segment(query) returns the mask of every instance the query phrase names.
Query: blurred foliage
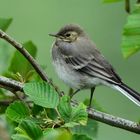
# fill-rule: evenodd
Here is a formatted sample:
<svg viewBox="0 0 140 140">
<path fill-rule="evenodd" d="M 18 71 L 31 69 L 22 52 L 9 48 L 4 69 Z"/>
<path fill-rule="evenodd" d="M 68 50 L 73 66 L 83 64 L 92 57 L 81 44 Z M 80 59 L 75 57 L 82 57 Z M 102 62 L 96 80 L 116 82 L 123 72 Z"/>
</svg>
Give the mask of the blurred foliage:
<svg viewBox="0 0 140 140">
<path fill-rule="evenodd" d="M 8 43 L 1 40 L 0 41 L 0 67 L 1 65 L 0 69 L 0 73 L 2 73 L 6 71 L 8 67 L 8 63 L 10 62 L 10 59 L 12 55 L 10 49 L 10 45 Z"/>
<path fill-rule="evenodd" d="M 124 27 L 123 33 L 122 46 L 122 51 L 125 58 L 126 58 L 132 55 L 140 50 L 140 4 L 136 4 L 134 9 L 130 15 L 128 15 L 128 20 Z"/>
<path fill-rule="evenodd" d="M 12 137 L 13 140 L 19 140 L 23 139 L 30 140 L 39 140 L 43 137 L 43 133 L 40 127 L 36 124 L 30 120 L 25 120 L 21 121 L 21 123 L 19 123 L 18 127 L 15 128 L 17 132 L 17 134 L 14 134 Z"/>
<path fill-rule="evenodd" d="M 21 102 L 17 101 L 15 101 L 15 102 L 10 104 L 6 111 L 6 116 L 13 121 L 18 123 L 22 121 L 22 119 L 24 119 L 30 116 L 30 112 L 28 106 L 25 104 Z"/>
<path fill-rule="evenodd" d="M 48 128 L 50 129 L 46 129 L 44 132 L 44 136 L 43 140 L 72 140 L 72 136 L 70 132 L 65 129 L 59 128 L 61 129 L 56 129 Z"/>
<path fill-rule="evenodd" d="M 84 126 L 80 125 L 72 127 L 71 130 L 72 134 L 75 135 L 83 135 L 90 139 L 93 139 L 97 137 L 98 127 L 98 123 L 95 121 L 90 119 L 89 118 L 86 126 Z"/>
<path fill-rule="evenodd" d="M 16 50 L 11 61 L 10 65 L 8 69 L 7 75 L 5 74 L 6 76 L 11 77 L 18 80 L 22 82 L 27 82 L 31 77 L 34 73 L 34 71 L 31 65 L 25 57 L 17 50 Z M 35 45 L 34 45 L 32 41 L 29 41 L 25 43 L 24 42 L 23 46 L 34 58 L 36 57 L 37 49 Z"/>
<path fill-rule="evenodd" d="M 10 46 L 7 42 L 5 42 L 2 40 L 0 40 L 0 67 L 1 65 L 0 69 L 0 73 L 4 72 L 7 68 L 9 66 L 7 65 L 10 60 L 10 59 L 11 54 L 10 49 L 9 45 Z M 12 19 L 10 18 L 8 19 L 4 18 L 0 18 L 0 29 L 4 30 L 2 31 L 6 31 L 6 30 L 12 22 Z"/>
<path fill-rule="evenodd" d="M 12 20 L 12 18 L 7 19 L 5 18 L 0 18 L 0 29 L 3 29 L 1 30 L 6 31 L 10 24 L 11 24 Z"/>
<path fill-rule="evenodd" d="M 103 0 L 103 2 L 108 3 L 116 2 L 125 1 L 123 0 Z"/>
</svg>

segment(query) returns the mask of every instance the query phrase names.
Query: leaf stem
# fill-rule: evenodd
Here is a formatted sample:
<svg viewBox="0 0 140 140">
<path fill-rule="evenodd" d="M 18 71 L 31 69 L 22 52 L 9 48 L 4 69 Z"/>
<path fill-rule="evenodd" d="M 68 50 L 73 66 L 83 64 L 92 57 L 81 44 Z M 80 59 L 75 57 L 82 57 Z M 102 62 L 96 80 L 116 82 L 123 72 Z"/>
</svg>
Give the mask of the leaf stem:
<svg viewBox="0 0 140 140">
<path fill-rule="evenodd" d="M 130 0 L 125 0 L 125 11 L 128 13 L 130 13 L 130 9 L 131 11 L 130 6 Z"/>
<path fill-rule="evenodd" d="M 140 2 L 140 0 L 137 0 L 138 5 Z"/>
</svg>

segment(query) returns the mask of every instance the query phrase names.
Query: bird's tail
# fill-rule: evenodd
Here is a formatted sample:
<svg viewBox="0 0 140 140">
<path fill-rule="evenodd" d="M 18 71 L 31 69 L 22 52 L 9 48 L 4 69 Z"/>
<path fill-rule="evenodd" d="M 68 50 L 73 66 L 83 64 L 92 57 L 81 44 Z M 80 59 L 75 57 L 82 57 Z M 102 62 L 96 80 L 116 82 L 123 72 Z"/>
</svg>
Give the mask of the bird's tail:
<svg viewBox="0 0 140 140">
<path fill-rule="evenodd" d="M 115 85 L 114 88 L 119 91 L 132 101 L 137 105 L 140 106 L 140 94 L 131 88 L 126 85 L 127 84 L 122 83 L 121 85 Z"/>
</svg>

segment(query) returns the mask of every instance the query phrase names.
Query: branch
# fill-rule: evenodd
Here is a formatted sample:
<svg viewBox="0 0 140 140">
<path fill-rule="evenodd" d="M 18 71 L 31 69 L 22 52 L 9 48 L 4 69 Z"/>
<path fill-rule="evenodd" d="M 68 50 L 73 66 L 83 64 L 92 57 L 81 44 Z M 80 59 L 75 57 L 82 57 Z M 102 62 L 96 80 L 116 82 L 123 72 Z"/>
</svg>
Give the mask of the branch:
<svg viewBox="0 0 140 140">
<path fill-rule="evenodd" d="M 140 124 L 122 118 L 116 117 L 112 115 L 98 111 L 97 111 L 94 109 L 89 109 L 87 110 L 89 118 L 96 120 L 109 125 L 124 129 L 135 133 L 140 134 Z M 43 80 L 49 82 L 62 97 L 63 93 L 64 92 L 60 92 L 58 88 L 52 83 L 47 76 L 43 71 L 41 68 L 34 59 L 27 51 L 28 50 L 24 49 L 22 45 L 14 40 L 14 39 L 9 36 L 4 32 L 1 29 L 0 32 L 0 37 L 8 42 L 23 54 L 23 55 L 32 65 L 36 71 L 40 76 Z M 23 83 L 18 82 L 14 80 L 12 80 L 2 76 L 0 76 L 0 87 L 4 88 L 8 90 L 18 91 L 22 91 L 23 93 Z M 73 101 L 72 100 L 72 105 L 75 106 L 77 106 L 77 103 Z"/>
<path fill-rule="evenodd" d="M 140 134 L 140 124 L 139 124 L 135 122 L 118 117 L 116 117 L 112 115 L 98 111 L 94 109 L 89 109 L 87 110 L 89 118 L 96 120 L 109 125 L 124 129 L 135 133 Z M 15 90 L 22 91 L 23 91 L 23 86 L 25 86 L 21 83 L 14 80 L 11 80 L 2 76 L 0 76 L 0 86 L 1 84 L 3 88 L 7 89 L 11 89 L 17 91 Z M 73 101 L 72 100 L 72 105 L 75 106 L 77 106 L 77 103 Z M 8 104 L 8 102 L 7 102 L 3 104 Z M 11 103 L 10 101 L 9 103 Z"/>
<path fill-rule="evenodd" d="M 53 84 L 53 83 L 48 77 L 36 61 L 29 53 L 22 45 L 23 44 L 19 43 L 13 39 L 13 38 L 9 36 L 4 32 L 0 29 L 0 38 L 1 38 L 8 42 L 20 52 L 29 62 L 33 67 L 35 70 L 39 75 L 42 79 L 43 80 L 47 82 L 54 87 L 57 92 L 58 92 L 62 97 L 63 93 L 62 91 L 59 91 L 58 87 Z"/>
<path fill-rule="evenodd" d="M 115 127 L 122 128 L 122 129 L 130 131 L 135 133 L 140 134 L 140 124 L 132 121 L 128 120 L 118 117 L 105 113 L 92 109 L 88 111 L 88 114 L 89 118 L 94 119 L 101 122 Z"/>
<path fill-rule="evenodd" d="M 10 91 L 22 91 L 23 87 L 23 83 L 18 82 L 14 80 L 1 76 L 0 77 L 0 87 L 6 89 Z"/>
</svg>

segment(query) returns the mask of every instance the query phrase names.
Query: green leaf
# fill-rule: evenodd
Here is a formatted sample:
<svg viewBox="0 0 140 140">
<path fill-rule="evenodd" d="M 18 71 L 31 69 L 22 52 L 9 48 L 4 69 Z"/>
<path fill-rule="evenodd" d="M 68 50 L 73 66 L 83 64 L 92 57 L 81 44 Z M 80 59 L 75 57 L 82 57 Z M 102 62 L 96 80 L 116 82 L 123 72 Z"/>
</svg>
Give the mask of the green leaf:
<svg viewBox="0 0 140 140">
<path fill-rule="evenodd" d="M 5 114 L 5 110 L 7 109 L 7 106 L 2 106 L 1 104 L 0 109 L 0 115 L 3 114 Z"/>
<path fill-rule="evenodd" d="M 1 65 L 0 69 L 0 73 L 2 73 L 7 70 L 8 64 L 9 64 L 12 52 L 10 45 L 6 42 L 2 40 L 0 40 L 0 67 Z"/>
<path fill-rule="evenodd" d="M 34 82 L 30 83 L 26 83 L 23 89 L 26 95 L 30 96 L 29 97 L 34 103 L 43 107 L 50 108 L 56 108 L 56 106 L 57 106 L 59 102 L 59 98 L 58 94 L 53 87 L 48 84 L 44 82 Z"/>
<path fill-rule="evenodd" d="M 77 122 L 82 125 L 86 125 L 88 116 L 86 110 L 86 106 L 82 103 L 80 103 L 77 107 L 73 108 L 72 113 L 72 117 L 71 115 L 72 121 Z"/>
<path fill-rule="evenodd" d="M 12 121 L 19 122 L 26 118 L 30 116 L 30 112 L 29 109 L 23 102 L 15 101 L 14 103 L 10 104 L 11 105 L 7 108 L 6 112 L 6 116 L 12 120 Z"/>
<path fill-rule="evenodd" d="M 125 0 L 103 0 L 104 3 L 110 3 L 123 1 Z"/>
<path fill-rule="evenodd" d="M 43 107 L 39 106 L 35 104 L 34 104 L 32 108 L 32 113 L 35 117 L 37 115 L 44 110 Z"/>
<path fill-rule="evenodd" d="M 98 123 L 95 121 L 90 119 L 89 118 L 86 126 L 78 125 L 80 126 L 75 126 L 71 128 L 70 129 L 73 135 L 76 135 L 74 134 L 79 135 L 85 135 L 88 137 L 86 138 L 95 139 L 93 138 L 97 137 L 98 127 Z"/>
<path fill-rule="evenodd" d="M 61 116 L 66 123 L 70 122 L 71 120 L 72 108 L 70 104 L 70 97 L 68 96 L 63 96 L 63 98 L 62 96 L 58 106 L 58 110 Z"/>
<path fill-rule="evenodd" d="M 60 102 L 58 106 L 58 110 L 62 118 L 65 122 L 67 124 L 63 125 L 68 127 L 73 127 L 73 126 L 78 124 L 85 125 L 86 125 L 87 121 L 87 117 L 86 106 L 82 103 L 81 103 L 76 107 L 71 107 L 70 102 L 70 97 L 68 96 L 65 96 L 61 97 L 61 98 Z"/>
<path fill-rule="evenodd" d="M 0 18 L 0 29 L 3 29 L 1 30 L 6 31 L 10 24 L 11 24 L 12 20 L 12 18 Z"/>
<path fill-rule="evenodd" d="M 32 121 L 30 120 L 23 120 L 16 129 L 17 133 L 22 135 L 23 136 L 28 138 L 29 136 L 30 140 L 39 140 L 43 135 L 43 133 L 40 127 Z"/>
<path fill-rule="evenodd" d="M 33 69 L 31 65 L 23 55 L 17 50 L 16 50 L 11 61 L 11 63 L 8 69 L 9 71 L 15 73 L 19 73 L 23 78 L 27 78 L 26 77 L 30 71 L 34 70 Z M 36 57 L 37 49 L 35 45 L 30 41 L 29 41 L 25 43 L 24 42 L 23 46 L 34 58 Z"/>
<path fill-rule="evenodd" d="M 78 135 L 76 134 L 72 136 L 72 140 L 93 140 L 89 138 L 85 135 Z"/>
<path fill-rule="evenodd" d="M 4 99 L 2 98 L 6 96 L 2 88 L 0 88 L 0 99 Z"/>
<path fill-rule="evenodd" d="M 22 134 L 16 134 L 12 135 L 12 140 L 33 140 L 31 138 Z"/>
<path fill-rule="evenodd" d="M 140 50 L 140 4 L 137 4 L 134 10 L 133 11 L 128 17 L 126 25 L 124 26 L 123 33 L 122 44 L 121 44 L 123 56 L 126 58 L 127 58 L 135 53 Z"/>
<path fill-rule="evenodd" d="M 48 128 L 50 129 L 45 130 L 44 135 L 44 139 L 42 140 L 71 140 L 71 136 L 72 137 L 70 133 L 65 129 L 52 129 Z"/>
<path fill-rule="evenodd" d="M 44 111 L 46 111 L 48 117 L 52 120 L 56 120 L 58 116 L 56 109 L 48 108 Z"/>
</svg>

